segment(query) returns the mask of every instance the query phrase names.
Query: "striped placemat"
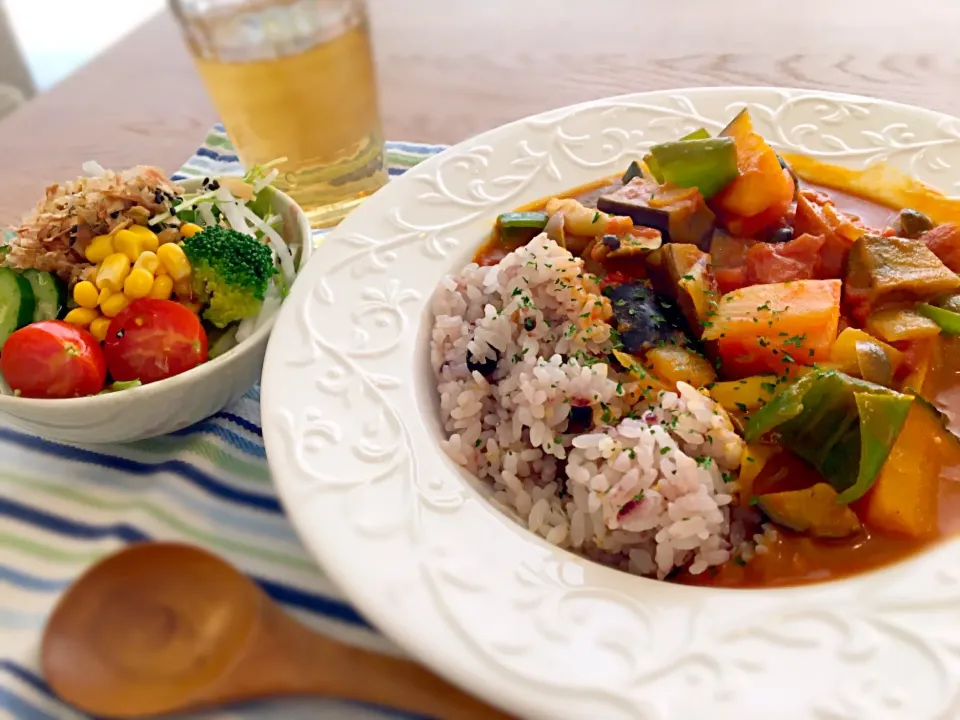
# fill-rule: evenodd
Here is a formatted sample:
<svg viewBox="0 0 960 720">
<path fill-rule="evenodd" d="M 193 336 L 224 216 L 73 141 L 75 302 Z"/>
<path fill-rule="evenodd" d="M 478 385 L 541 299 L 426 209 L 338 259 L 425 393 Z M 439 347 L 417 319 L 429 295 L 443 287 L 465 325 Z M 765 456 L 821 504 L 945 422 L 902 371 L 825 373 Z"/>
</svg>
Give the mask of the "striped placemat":
<svg viewBox="0 0 960 720">
<path fill-rule="evenodd" d="M 40 676 L 37 651 L 45 619 L 63 589 L 94 561 L 127 543 L 153 539 L 183 541 L 203 546 L 244 570 L 272 596 L 306 624 L 349 642 L 388 653 L 400 652 L 366 623 L 312 562 L 287 521 L 271 484 L 260 429 L 259 388 L 255 386 L 241 399 L 212 418 L 174 434 L 126 445 L 77 447 L 61 445 L 11 429 L 0 421 L 0 644 L 0 717 L 34 720 L 84 717 L 57 700 Z M 203 718 L 384 718 L 381 712 L 349 704 L 318 700 L 279 700 L 204 714 Z M 217 126 L 175 177 L 241 172 L 239 161 L 221 126 Z M 389 172 L 393 177 L 441 150 L 442 146 L 394 142 L 387 145 Z"/>
</svg>

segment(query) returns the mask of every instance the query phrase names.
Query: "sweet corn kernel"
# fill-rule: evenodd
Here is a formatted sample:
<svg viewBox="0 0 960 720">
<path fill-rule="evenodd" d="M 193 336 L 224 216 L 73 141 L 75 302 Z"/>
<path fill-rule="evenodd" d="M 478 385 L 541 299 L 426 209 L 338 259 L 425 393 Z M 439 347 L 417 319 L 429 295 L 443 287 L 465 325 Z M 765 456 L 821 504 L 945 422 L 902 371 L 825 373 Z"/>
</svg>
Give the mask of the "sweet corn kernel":
<svg viewBox="0 0 960 720">
<path fill-rule="evenodd" d="M 189 276 L 191 268 L 185 254 L 180 246 L 174 243 L 168 243 L 158 247 L 157 254 L 160 262 L 174 280 L 179 280 Z"/>
<path fill-rule="evenodd" d="M 134 262 L 139 256 L 143 250 L 143 243 L 142 239 L 139 235 L 128 229 L 124 229 L 117 232 L 114 237 L 114 247 L 117 252 L 126 255 L 130 262 Z"/>
<path fill-rule="evenodd" d="M 113 294 L 113 292 L 105 288 L 101 288 L 99 292 L 98 299 L 97 301 L 98 305 L 102 305 L 105 300 Z"/>
<path fill-rule="evenodd" d="M 134 264 L 134 269 L 141 268 L 147 271 L 152 275 L 156 273 L 159 267 L 159 261 L 155 252 L 147 250 L 144 250 L 140 255 Z"/>
<path fill-rule="evenodd" d="M 93 238 L 88 245 L 84 254 L 87 260 L 92 263 L 97 264 L 101 263 L 107 257 L 114 252 L 113 240 L 111 236 L 107 235 L 100 235 Z"/>
<path fill-rule="evenodd" d="M 69 311 L 64 318 L 65 322 L 79 326 L 86 327 L 100 315 L 96 309 L 82 307 L 78 307 Z"/>
<path fill-rule="evenodd" d="M 105 339 L 108 332 L 111 321 L 111 318 L 100 316 L 92 321 L 89 326 L 89 330 L 94 337 L 101 342 Z"/>
<path fill-rule="evenodd" d="M 92 282 L 84 280 L 75 284 L 73 292 L 73 297 L 76 303 L 82 308 L 95 309 L 99 303 L 98 298 L 99 294 L 97 288 Z"/>
<path fill-rule="evenodd" d="M 101 304 L 100 308 L 103 315 L 109 318 L 113 318 L 121 312 L 130 304 L 131 300 L 124 294 L 120 293 L 116 293 L 107 298 L 105 302 Z"/>
<path fill-rule="evenodd" d="M 152 287 L 149 293 L 149 297 L 153 299 L 161 299 L 165 300 L 170 299 L 172 293 L 173 281 L 169 275 L 159 275 L 154 278 Z"/>
<path fill-rule="evenodd" d="M 140 237 L 142 244 L 143 250 L 155 252 L 159 245 L 158 235 L 147 227 L 140 225 L 134 225 L 127 229 Z"/>
<path fill-rule="evenodd" d="M 125 279 L 129 273 L 131 268 L 129 256 L 121 252 L 117 252 L 110 255 L 101 263 L 97 273 L 96 284 L 100 289 L 107 289 L 115 293 L 121 291 Z"/>
<path fill-rule="evenodd" d="M 193 237 L 195 235 L 203 231 L 203 228 L 193 223 L 188 222 L 181 225 L 179 229 L 181 236 L 185 238 Z"/>
<path fill-rule="evenodd" d="M 131 300 L 145 297 L 150 293 L 154 280 L 153 275 L 145 269 L 141 268 L 134 268 L 127 277 L 124 282 L 124 294 Z"/>
</svg>

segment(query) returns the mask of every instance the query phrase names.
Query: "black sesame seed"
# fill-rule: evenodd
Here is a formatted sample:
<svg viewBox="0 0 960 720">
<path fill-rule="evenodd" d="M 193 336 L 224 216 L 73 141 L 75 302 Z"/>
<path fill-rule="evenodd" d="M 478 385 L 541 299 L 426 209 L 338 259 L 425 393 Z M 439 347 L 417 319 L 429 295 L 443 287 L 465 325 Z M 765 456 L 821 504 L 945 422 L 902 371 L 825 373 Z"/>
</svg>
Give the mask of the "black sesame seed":
<svg viewBox="0 0 960 720">
<path fill-rule="evenodd" d="M 218 181 L 214 180 L 209 184 L 209 189 L 213 191 L 219 189 L 220 185 Z"/>
<path fill-rule="evenodd" d="M 120 211 L 115 211 L 110 213 L 110 217 L 114 219 L 118 218 L 120 214 Z"/>
<path fill-rule="evenodd" d="M 531 332 L 535 330 L 537 323 L 536 319 L 532 317 L 528 317 L 524 319 L 524 327 L 527 332 Z"/>
</svg>

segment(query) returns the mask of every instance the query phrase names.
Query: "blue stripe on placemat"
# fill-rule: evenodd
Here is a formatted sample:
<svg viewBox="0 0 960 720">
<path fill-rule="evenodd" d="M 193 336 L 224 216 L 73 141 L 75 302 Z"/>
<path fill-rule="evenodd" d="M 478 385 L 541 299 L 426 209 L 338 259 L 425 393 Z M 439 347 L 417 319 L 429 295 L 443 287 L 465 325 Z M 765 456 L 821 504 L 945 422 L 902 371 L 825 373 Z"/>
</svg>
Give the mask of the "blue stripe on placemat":
<svg viewBox="0 0 960 720">
<path fill-rule="evenodd" d="M 279 502 L 275 497 L 255 494 L 237 489 L 226 484 L 186 462 L 171 458 L 155 464 L 149 464 L 78 447 L 63 445 L 25 434 L 0 426 L 0 439 L 10 440 L 26 447 L 63 458 L 80 462 L 96 464 L 138 475 L 170 472 L 191 481 L 209 493 L 224 500 L 270 512 L 282 512 Z"/>
<path fill-rule="evenodd" d="M 70 582 L 69 580 L 53 580 L 31 575 L 26 572 L 8 566 L 0 565 L 0 585 L 6 583 L 26 590 L 42 592 L 48 592 L 63 590 Z"/>
<path fill-rule="evenodd" d="M 15 718 L 22 720 L 57 720 L 57 718 L 32 705 L 12 692 L 0 685 L 0 709 L 6 710 Z"/>
<path fill-rule="evenodd" d="M 349 603 L 339 599 L 297 540 L 269 483 L 259 419 L 259 387 L 254 386 L 244 397 L 211 418 L 172 435 L 125 446 L 78 447 L 59 444 L 0 425 L 0 449 L 6 462 L 0 474 L 0 713 L 27 720 L 47 720 L 63 713 L 63 707 L 39 674 L 36 649 L 43 617 L 59 593 L 96 557 L 121 544 L 158 538 L 196 542 L 196 537 L 209 538 L 208 550 L 230 552 L 230 558 L 275 600 L 298 612 L 300 617 L 348 638 L 362 633 L 366 644 L 396 652 Z M 237 173 L 241 168 L 219 123 L 175 179 L 182 179 L 202 173 Z M 391 179 L 443 147 L 404 142 L 387 144 L 388 171 Z M 271 702 L 263 702 L 217 714 L 217 718 L 271 718 L 277 715 Z M 377 710 L 368 717 L 413 717 Z"/>
</svg>

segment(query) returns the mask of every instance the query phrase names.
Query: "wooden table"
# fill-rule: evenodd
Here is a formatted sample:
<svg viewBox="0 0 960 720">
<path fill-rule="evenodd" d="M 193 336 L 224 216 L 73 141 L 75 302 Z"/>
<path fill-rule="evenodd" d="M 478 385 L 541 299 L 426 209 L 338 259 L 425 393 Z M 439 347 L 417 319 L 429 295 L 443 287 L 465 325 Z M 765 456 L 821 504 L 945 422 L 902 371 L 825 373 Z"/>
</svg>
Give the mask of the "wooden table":
<svg viewBox="0 0 960 720">
<path fill-rule="evenodd" d="M 792 4 L 766 0 L 691 0 L 655 4 L 626 0 L 481 0 L 370 0 L 381 81 L 385 130 L 388 138 L 450 143 L 510 120 L 568 103 L 631 91 L 702 85 L 786 85 L 862 93 L 960 114 L 960 4 L 937 0 L 811 0 Z M 33 204 L 49 181 L 76 176 L 82 162 L 91 158 L 115 169 L 145 162 L 173 171 L 192 152 L 216 117 L 191 63 L 172 18 L 165 12 L 45 95 L 0 122 L 0 225 L 15 221 Z"/>
</svg>

